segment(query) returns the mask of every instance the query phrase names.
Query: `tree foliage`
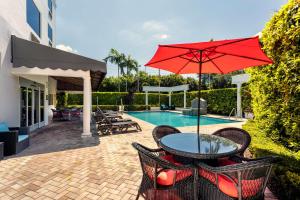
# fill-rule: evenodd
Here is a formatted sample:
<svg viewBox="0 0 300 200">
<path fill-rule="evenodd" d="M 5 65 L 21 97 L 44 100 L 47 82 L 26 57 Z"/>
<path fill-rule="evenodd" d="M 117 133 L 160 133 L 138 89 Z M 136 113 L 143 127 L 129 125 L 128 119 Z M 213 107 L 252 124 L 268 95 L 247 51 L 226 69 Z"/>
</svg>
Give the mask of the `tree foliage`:
<svg viewBox="0 0 300 200">
<path fill-rule="evenodd" d="M 300 149 L 300 73 L 300 7 L 299 0 L 291 0 L 279 10 L 266 25 L 263 31 L 261 40 L 263 48 L 266 53 L 275 63 L 268 66 L 249 69 L 248 71 L 251 75 L 251 81 L 249 86 L 252 94 L 252 105 L 257 125 L 270 137 L 274 140 L 279 141 L 288 147 L 296 151 Z"/>
</svg>

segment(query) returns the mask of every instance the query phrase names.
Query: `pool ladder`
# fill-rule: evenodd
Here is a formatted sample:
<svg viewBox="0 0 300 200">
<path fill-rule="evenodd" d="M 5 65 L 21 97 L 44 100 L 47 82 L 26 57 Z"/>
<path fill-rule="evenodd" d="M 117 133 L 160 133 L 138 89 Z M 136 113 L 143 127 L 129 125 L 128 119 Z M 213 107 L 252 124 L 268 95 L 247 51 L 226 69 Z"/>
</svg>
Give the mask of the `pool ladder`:
<svg viewBox="0 0 300 200">
<path fill-rule="evenodd" d="M 229 120 L 234 112 L 235 116 L 234 114 L 235 117 L 235 120 L 237 120 L 237 113 L 236 108 L 233 108 L 230 113 L 228 117 Z"/>
</svg>

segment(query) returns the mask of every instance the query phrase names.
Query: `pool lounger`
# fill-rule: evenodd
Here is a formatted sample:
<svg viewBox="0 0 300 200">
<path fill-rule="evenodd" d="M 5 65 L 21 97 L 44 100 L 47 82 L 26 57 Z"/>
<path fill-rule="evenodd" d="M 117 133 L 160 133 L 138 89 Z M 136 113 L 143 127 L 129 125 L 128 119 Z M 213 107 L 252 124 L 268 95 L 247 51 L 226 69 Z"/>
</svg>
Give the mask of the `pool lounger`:
<svg viewBox="0 0 300 200">
<path fill-rule="evenodd" d="M 138 123 L 134 121 L 124 121 L 120 122 L 112 122 L 105 124 L 103 124 L 98 126 L 98 130 L 103 134 L 107 134 L 111 133 L 115 130 L 116 130 L 122 133 L 127 132 L 129 128 L 134 128 L 138 131 L 142 131 L 142 130 Z"/>
</svg>

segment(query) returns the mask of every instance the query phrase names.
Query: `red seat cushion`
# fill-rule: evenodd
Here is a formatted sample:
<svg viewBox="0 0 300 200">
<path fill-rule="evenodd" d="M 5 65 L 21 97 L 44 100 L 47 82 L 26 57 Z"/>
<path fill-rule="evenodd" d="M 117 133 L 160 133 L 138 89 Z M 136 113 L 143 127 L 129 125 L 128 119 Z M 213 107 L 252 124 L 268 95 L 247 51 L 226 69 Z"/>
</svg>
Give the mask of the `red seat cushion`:
<svg viewBox="0 0 300 200">
<path fill-rule="evenodd" d="M 258 193 L 263 183 L 263 179 L 261 178 L 257 179 L 251 180 L 242 180 L 242 197 L 245 198 L 252 196 L 253 196 Z M 218 175 L 218 186 L 221 191 L 227 195 L 236 198 L 238 198 L 238 190 L 233 180 L 231 180 L 225 176 L 223 175 Z"/>
<path fill-rule="evenodd" d="M 217 175 L 218 179 L 218 187 L 222 192 L 231 197 L 238 198 L 238 190 L 236 186 L 237 181 L 235 177 L 233 180 L 232 180 L 225 176 L 226 175 L 219 174 Z M 242 180 L 242 197 L 244 198 L 248 197 L 253 196 L 258 193 L 263 183 L 263 178 L 257 178 L 259 179 L 249 180 Z M 201 168 L 199 170 L 199 175 L 203 177 L 211 182 L 216 185 L 217 184 L 216 177 L 215 173 L 209 171 Z M 218 162 L 220 166 L 232 165 L 237 164 L 237 163 L 228 159 L 219 159 Z"/>
<path fill-rule="evenodd" d="M 159 172 L 159 173 L 157 177 L 157 183 L 161 185 L 168 186 L 172 185 L 175 177 L 176 175 L 176 180 L 174 181 L 179 181 L 184 179 L 192 175 L 192 171 L 190 170 L 180 170 L 166 169 Z M 171 155 L 164 155 L 166 156 L 161 156 L 161 158 L 166 160 L 176 165 L 180 166 L 183 165 L 179 162 L 175 161 L 174 157 Z"/>
</svg>

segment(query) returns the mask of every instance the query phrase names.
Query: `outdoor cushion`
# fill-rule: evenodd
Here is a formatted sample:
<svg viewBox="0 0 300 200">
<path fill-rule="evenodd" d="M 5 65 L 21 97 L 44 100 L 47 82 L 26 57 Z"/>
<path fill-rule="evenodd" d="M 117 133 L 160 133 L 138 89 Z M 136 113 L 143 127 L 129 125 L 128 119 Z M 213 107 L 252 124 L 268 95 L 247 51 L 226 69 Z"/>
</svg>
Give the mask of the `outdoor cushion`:
<svg viewBox="0 0 300 200">
<path fill-rule="evenodd" d="M 173 182 L 176 175 L 176 181 L 180 181 L 192 175 L 192 171 L 190 170 L 184 170 L 166 169 L 158 169 L 159 172 L 157 176 L 157 183 L 164 186 L 169 186 L 173 185 Z M 163 159 L 164 159 L 176 165 L 183 165 L 180 163 L 175 161 L 172 155 L 166 155 L 164 156 L 159 157 Z M 146 167 L 145 170 L 148 174 L 151 179 L 154 179 L 153 174 L 153 168 L 149 166 L 144 166 Z"/>
<path fill-rule="evenodd" d="M 263 183 L 263 179 L 261 178 L 257 179 L 251 180 L 242 180 L 242 197 L 245 198 L 253 196 L 258 193 Z M 238 190 L 234 182 L 225 176 L 223 175 L 218 175 L 218 186 L 221 191 L 227 195 L 236 198 L 238 198 Z"/>
<path fill-rule="evenodd" d="M 18 138 L 18 142 L 20 142 L 28 138 L 28 135 L 19 135 Z"/>
<path fill-rule="evenodd" d="M 184 179 L 192 175 L 192 171 L 190 170 L 181 170 L 165 169 L 160 172 L 157 177 L 157 183 L 164 186 L 169 186 L 173 185 L 173 182 L 176 175 L 176 181 L 179 181 Z"/>
<path fill-rule="evenodd" d="M 229 196 L 236 198 L 238 198 L 238 190 L 236 186 L 237 179 L 232 180 L 225 176 L 221 174 L 217 174 L 218 180 L 218 188 L 224 193 Z M 243 198 L 249 197 L 253 196 L 258 193 L 263 183 L 263 178 L 258 178 L 260 179 L 248 180 L 242 180 L 242 194 Z M 211 182 L 216 185 L 216 174 L 207 170 L 199 168 L 199 175 L 203 177 Z"/>
<path fill-rule="evenodd" d="M 6 123 L 2 122 L 0 122 L 0 132 L 5 132 L 9 131 L 9 129 Z"/>
</svg>

